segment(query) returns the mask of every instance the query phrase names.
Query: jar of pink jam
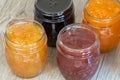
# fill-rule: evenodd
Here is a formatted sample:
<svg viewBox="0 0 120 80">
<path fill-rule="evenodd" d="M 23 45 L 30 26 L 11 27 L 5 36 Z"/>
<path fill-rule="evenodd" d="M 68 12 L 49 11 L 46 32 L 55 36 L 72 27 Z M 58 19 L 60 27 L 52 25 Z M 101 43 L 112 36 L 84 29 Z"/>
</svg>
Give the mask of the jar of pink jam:
<svg viewBox="0 0 120 80">
<path fill-rule="evenodd" d="M 57 39 L 57 45 L 56 43 L 57 49 L 57 62 L 60 70 L 62 74 L 65 78 L 67 80 L 87 80 L 91 78 L 95 73 L 98 67 L 100 59 L 100 52 L 99 47 L 100 49 L 99 41 L 96 33 L 90 26 L 82 24 L 72 24 L 63 28 L 60 32 Z"/>
</svg>

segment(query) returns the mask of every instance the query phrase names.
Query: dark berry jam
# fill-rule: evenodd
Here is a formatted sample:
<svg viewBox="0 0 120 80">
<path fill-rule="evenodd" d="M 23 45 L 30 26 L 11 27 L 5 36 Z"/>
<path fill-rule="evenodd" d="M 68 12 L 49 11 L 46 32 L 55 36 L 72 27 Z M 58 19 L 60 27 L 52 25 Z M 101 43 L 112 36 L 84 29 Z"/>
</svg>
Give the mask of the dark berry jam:
<svg viewBox="0 0 120 80">
<path fill-rule="evenodd" d="M 34 19 L 41 23 L 42 23 L 43 27 L 44 26 L 48 39 L 48 46 L 53 47 L 57 46 L 56 45 L 57 36 L 60 30 L 65 26 L 69 24 L 71 24 L 75 22 L 74 9 L 73 1 L 71 0 L 36 0 L 35 5 L 34 15 Z"/>
</svg>

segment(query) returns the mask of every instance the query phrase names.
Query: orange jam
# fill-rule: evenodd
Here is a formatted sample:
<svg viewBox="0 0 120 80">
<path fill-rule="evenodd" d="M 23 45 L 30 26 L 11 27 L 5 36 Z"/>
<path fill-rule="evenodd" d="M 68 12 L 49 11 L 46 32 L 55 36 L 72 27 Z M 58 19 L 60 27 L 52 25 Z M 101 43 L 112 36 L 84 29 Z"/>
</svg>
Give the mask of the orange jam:
<svg viewBox="0 0 120 80">
<path fill-rule="evenodd" d="M 91 25 L 98 33 L 100 41 L 101 48 L 101 52 L 107 52 L 112 50 L 116 48 L 119 42 L 120 26 L 120 5 L 118 1 L 116 0 L 117 1 L 113 0 L 89 0 L 89 1 L 85 7 L 83 18 L 83 23 Z"/>
<path fill-rule="evenodd" d="M 43 28 L 42 25 L 34 21 L 26 20 L 19 20 L 14 22 L 10 24 L 9 25 L 9 26 L 6 32 L 5 37 L 5 41 L 6 45 L 5 43 L 6 55 L 7 61 L 10 67 L 16 74 L 17 75 L 21 77 L 26 77 L 24 78 L 32 77 L 37 75 L 41 72 L 45 65 L 47 58 L 48 53 L 47 50 L 47 38 Z"/>
</svg>

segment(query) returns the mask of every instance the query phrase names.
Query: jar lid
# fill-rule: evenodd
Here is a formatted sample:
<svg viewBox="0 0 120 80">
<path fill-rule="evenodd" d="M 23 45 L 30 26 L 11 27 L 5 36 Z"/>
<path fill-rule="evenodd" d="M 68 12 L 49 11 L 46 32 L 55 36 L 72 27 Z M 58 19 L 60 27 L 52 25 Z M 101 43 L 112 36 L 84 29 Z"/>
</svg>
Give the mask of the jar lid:
<svg viewBox="0 0 120 80">
<path fill-rule="evenodd" d="M 69 9 L 73 2 L 72 0 L 36 0 L 36 1 L 35 5 L 37 9 L 45 15 L 50 16 L 57 16 L 61 15 L 68 9 Z"/>
</svg>

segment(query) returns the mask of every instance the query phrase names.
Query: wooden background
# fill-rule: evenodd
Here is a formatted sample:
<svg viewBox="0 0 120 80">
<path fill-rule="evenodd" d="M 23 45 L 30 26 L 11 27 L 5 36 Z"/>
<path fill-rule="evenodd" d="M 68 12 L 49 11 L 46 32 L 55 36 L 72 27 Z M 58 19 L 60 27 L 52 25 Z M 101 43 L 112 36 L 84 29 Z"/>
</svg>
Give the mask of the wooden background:
<svg viewBox="0 0 120 80">
<path fill-rule="evenodd" d="M 49 48 L 49 56 L 48 61 L 45 68 L 41 74 L 33 78 L 29 79 L 25 79 L 17 77 L 10 69 L 8 65 L 7 64 L 6 60 L 5 55 L 3 44 L 3 36 L 2 34 L 5 30 L 6 26 L 8 23 L 10 21 L 14 19 L 24 18 L 33 19 L 34 1 L 36 0 L 0 0 L 0 35 L 1 33 L 0 42 L 0 80 L 65 80 L 62 76 L 57 66 L 56 59 L 56 49 L 54 48 Z M 92 79 L 90 80 L 120 80 L 120 44 L 117 49 L 111 52 L 105 54 L 101 54 L 101 60 L 98 71 L 96 73 Z M 87 0 L 73 0 L 74 2 L 75 8 L 76 22 L 81 22 L 82 16 L 81 18 L 82 14 L 83 8 Z"/>
</svg>

